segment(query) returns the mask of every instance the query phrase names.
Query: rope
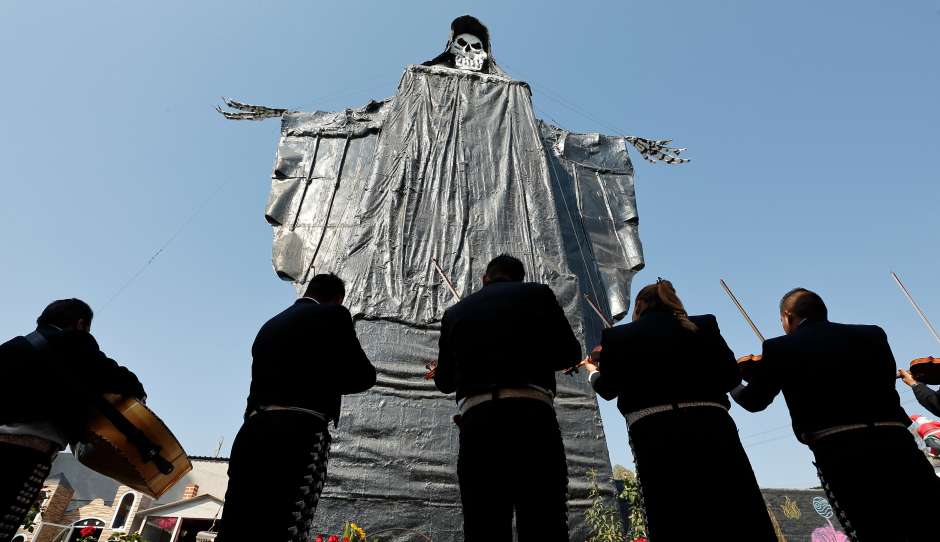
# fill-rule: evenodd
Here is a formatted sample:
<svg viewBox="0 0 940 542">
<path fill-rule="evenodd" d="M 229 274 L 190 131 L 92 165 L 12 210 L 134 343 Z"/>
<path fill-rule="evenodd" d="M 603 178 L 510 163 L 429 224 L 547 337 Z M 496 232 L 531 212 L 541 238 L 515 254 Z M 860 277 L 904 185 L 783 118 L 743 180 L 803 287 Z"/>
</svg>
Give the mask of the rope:
<svg viewBox="0 0 940 542">
<path fill-rule="evenodd" d="M 218 185 L 197 207 L 182 223 L 174 232 L 153 254 L 137 271 L 114 292 L 102 306 L 99 312 L 103 311 L 133 283 L 143 274 L 146 270 L 179 236 L 187 227 L 229 183 L 234 176 L 227 176 L 225 180 Z"/>
</svg>

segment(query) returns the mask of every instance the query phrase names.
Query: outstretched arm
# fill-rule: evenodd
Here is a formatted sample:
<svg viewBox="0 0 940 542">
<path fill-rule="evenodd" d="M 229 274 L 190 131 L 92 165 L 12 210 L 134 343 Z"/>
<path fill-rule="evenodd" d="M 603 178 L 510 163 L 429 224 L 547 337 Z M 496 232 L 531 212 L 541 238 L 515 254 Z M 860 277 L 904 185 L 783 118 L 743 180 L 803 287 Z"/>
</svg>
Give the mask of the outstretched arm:
<svg viewBox="0 0 940 542">
<path fill-rule="evenodd" d="M 609 329 L 605 329 L 602 333 L 602 338 L 599 352 L 591 354 L 591 362 L 596 355 L 599 366 L 589 362 L 584 366 L 588 371 L 588 379 L 596 393 L 606 400 L 611 400 L 617 397 L 619 393 L 617 383 L 620 377 L 619 373 L 618 355 L 612 343 L 608 338 Z"/>
<path fill-rule="evenodd" d="M 909 370 L 901 369 L 899 373 L 904 383 L 910 386 L 915 397 L 921 405 L 935 416 L 940 416 L 940 393 L 933 390 L 926 385 L 915 380 Z"/>
<path fill-rule="evenodd" d="M 77 355 L 82 361 L 81 365 L 74 368 L 81 381 L 86 382 L 98 393 L 112 393 L 144 400 L 147 395 L 141 383 L 134 373 L 100 351 L 99 346 L 91 334 L 82 332 L 65 332 L 69 334 L 67 340 L 73 345 L 68 349 Z"/>
<path fill-rule="evenodd" d="M 339 381 L 339 394 L 350 394 L 362 392 L 374 386 L 376 379 L 376 372 L 374 367 L 363 350 L 356 334 L 354 325 L 350 312 L 342 306 L 343 322 L 341 328 L 342 335 L 340 339 L 343 346 L 342 354 L 345 358 L 342 362 L 343 374 Z"/>
<path fill-rule="evenodd" d="M 731 391 L 732 398 L 742 407 L 751 412 L 757 412 L 766 409 L 772 402 L 781 389 L 773 364 L 776 360 L 776 356 L 771 353 L 768 360 L 768 352 L 773 352 L 767 348 L 767 342 L 764 342 L 761 365 L 754 372 L 753 376 L 747 385 L 741 384 Z"/>
</svg>

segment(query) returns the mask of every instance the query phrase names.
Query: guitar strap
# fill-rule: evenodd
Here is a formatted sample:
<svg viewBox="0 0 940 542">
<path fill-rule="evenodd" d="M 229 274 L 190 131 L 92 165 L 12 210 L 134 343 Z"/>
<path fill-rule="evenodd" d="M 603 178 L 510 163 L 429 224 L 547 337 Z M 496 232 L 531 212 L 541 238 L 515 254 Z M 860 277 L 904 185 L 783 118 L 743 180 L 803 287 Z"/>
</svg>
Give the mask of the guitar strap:
<svg viewBox="0 0 940 542">
<path fill-rule="evenodd" d="M 141 431 L 135 426 L 112 404 L 102 396 L 86 394 L 86 398 L 106 418 L 136 447 L 144 460 L 153 463 L 162 474 L 170 474 L 174 469 L 172 463 L 160 455 L 160 447 L 153 442 Z M 41 353 L 48 345 L 48 341 L 39 331 L 33 331 L 24 337 L 36 351 Z"/>
</svg>

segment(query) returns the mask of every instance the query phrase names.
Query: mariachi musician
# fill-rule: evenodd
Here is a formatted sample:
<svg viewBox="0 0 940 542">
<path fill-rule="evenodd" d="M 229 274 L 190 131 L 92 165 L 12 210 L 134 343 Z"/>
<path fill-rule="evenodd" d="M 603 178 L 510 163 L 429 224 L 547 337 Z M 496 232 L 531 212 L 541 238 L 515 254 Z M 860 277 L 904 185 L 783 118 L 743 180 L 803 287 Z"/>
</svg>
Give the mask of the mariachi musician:
<svg viewBox="0 0 940 542">
<path fill-rule="evenodd" d="M 577 364 L 582 350 L 551 288 L 542 284 L 522 282 L 526 274 L 521 260 L 505 254 L 491 260 L 483 278 L 483 288 L 450 307 L 443 316 L 437 368 L 434 372 L 435 385 L 444 393 L 456 392 L 460 433 L 457 471 L 464 518 L 464 540 L 511 540 L 514 510 L 518 540 L 568 541 L 566 502 L 567 478 L 566 455 L 554 409 L 555 373 Z"/>
<path fill-rule="evenodd" d="M 244 422 L 233 443 L 229 465 L 229 479 L 217 542 L 265 541 L 306 542 L 312 539 L 313 519 L 325 481 L 331 440 L 329 424 L 337 425 L 340 414 L 342 396 L 369 390 L 376 383 L 376 371 L 358 341 L 351 313 L 342 304 L 345 297 L 345 283 L 332 273 L 315 275 L 310 281 L 304 295 L 261 327 L 252 346 L 252 377 Z"/>
<path fill-rule="evenodd" d="M 111 393 L 143 400 L 146 396 L 143 387 L 134 374 L 103 354 L 90 332 L 93 310 L 83 301 L 73 298 L 54 301 L 46 307 L 38 318 L 36 330 L 24 336 L 16 337 L 0 345 L 0 373 L 5 384 L 0 400 L 0 540 L 6 541 L 13 537 L 37 498 L 56 454 L 81 436 L 87 422 L 91 404 L 85 404 L 89 398 Z"/>
<path fill-rule="evenodd" d="M 730 404 L 727 394 L 741 382 L 733 354 L 722 337 L 714 315 L 689 316 L 670 281 L 659 279 L 657 283 L 646 286 L 637 294 L 632 322 L 604 330 L 597 364 L 587 360 L 582 364 L 595 391 L 606 400 L 618 398 L 618 408 L 626 418 L 645 505 L 650 539 L 662 542 L 698 540 L 706 533 L 735 533 L 735 540 L 754 542 L 775 542 L 776 536 L 751 466 L 738 437 L 737 429 L 728 412 Z M 687 468 L 690 460 L 701 467 Z"/>
<path fill-rule="evenodd" d="M 737 388 L 731 395 L 741 406 L 753 412 L 765 409 L 781 391 L 784 395 L 797 438 L 812 450 L 820 480 L 846 532 L 853 540 L 864 542 L 933 540 L 936 534 L 934 526 L 924 522 L 898 520 L 904 517 L 928 517 L 940 508 L 940 481 L 906 429 L 910 421 L 902 408 L 895 387 L 896 364 L 884 331 L 877 326 L 849 325 L 829 322 L 826 305 L 818 294 L 802 288 L 797 288 L 784 295 L 780 303 L 780 316 L 785 335 L 765 341 L 759 363 L 751 374 L 748 385 Z"/>
</svg>

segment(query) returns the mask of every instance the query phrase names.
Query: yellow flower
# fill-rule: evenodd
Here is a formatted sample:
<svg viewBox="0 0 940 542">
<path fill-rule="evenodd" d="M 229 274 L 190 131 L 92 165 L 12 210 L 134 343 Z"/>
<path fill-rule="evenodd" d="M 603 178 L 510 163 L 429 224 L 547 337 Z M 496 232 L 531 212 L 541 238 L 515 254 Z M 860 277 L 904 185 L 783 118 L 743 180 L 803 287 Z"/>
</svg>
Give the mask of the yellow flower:
<svg viewBox="0 0 940 542">
<path fill-rule="evenodd" d="M 361 540 L 365 541 L 366 539 L 366 535 L 365 531 L 356 524 L 354 523 L 350 523 L 350 527 L 355 533 L 359 538 Z"/>
</svg>

